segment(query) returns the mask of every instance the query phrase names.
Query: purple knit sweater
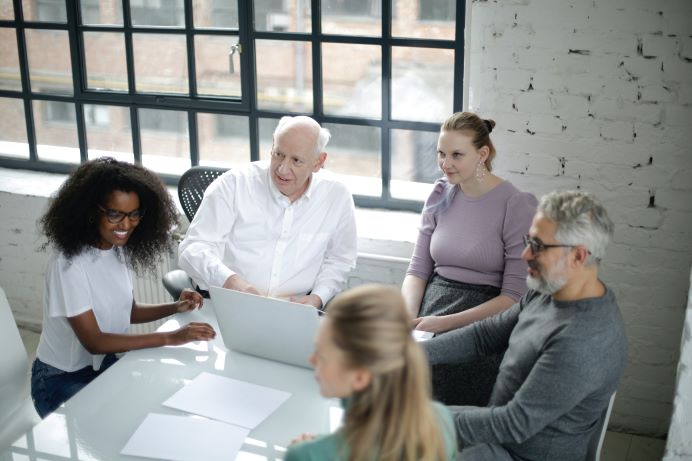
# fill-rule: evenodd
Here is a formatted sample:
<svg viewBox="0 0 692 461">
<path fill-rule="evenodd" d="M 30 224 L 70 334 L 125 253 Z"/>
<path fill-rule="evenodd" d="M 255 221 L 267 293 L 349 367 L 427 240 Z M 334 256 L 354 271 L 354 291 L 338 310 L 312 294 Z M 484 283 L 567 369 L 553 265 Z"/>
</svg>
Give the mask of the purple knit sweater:
<svg viewBox="0 0 692 461">
<path fill-rule="evenodd" d="M 521 258 L 523 247 L 522 235 L 527 234 L 537 207 L 537 200 L 532 194 L 520 191 L 506 180 L 481 197 L 467 197 L 458 189 L 448 208 L 438 215 L 426 212 L 427 208 L 440 202 L 444 196 L 448 181 L 444 178 L 437 181 L 423 211 L 418 237 L 407 273 L 428 281 L 433 271 L 446 278 L 467 283 L 501 287 L 501 293 L 517 301 L 526 291 L 526 264 Z"/>
</svg>

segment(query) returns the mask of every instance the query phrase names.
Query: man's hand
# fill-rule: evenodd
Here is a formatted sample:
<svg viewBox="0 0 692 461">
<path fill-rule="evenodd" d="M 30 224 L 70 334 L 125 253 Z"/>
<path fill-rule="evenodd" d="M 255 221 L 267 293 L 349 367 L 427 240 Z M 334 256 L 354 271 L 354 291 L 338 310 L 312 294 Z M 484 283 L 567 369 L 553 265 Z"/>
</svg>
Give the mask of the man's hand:
<svg viewBox="0 0 692 461">
<path fill-rule="evenodd" d="M 197 292 L 193 290 L 187 288 L 182 291 L 178 301 L 176 303 L 176 311 L 180 313 L 190 311 L 196 308 L 201 308 L 203 304 L 203 297 Z"/>
<path fill-rule="evenodd" d="M 425 316 L 413 319 L 413 325 L 414 329 L 436 333 L 439 333 L 447 331 L 450 329 L 446 316 Z"/>
<path fill-rule="evenodd" d="M 231 289 L 237 291 L 249 293 L 251 294 L 260 295 L 259 291 L 253 286 L 243 279 L 236 274 L 234 274 L 227 279 L 224 284 L 223 288 Z"/>
<path fill-rule="evenodd" d="M 294 296 L 290 297 L 288 301 L 301 304 L 310 305 L 318 309 L 322 309 L 322 302 L 321 298 L 317 295 L 311 294 L 312 295 Z"/>
</svg>

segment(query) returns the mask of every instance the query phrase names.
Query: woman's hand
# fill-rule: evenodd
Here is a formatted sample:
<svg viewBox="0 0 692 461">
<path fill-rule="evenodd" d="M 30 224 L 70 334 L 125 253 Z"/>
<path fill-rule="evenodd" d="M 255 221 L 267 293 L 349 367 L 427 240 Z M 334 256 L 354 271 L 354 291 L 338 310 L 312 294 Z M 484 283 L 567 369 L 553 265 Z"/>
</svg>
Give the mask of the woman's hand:
<svg viewBox="0 0 692 461">
<path fill-rule="evenodd" d="M 316 436 L 312 434 L 308 433 L 303 433 L 297 437 L 292 440 L 289 445 L 290 446 L 294 445 L 298 443 L 312 440 L 316 438 Z"/>
<path fill-rule="evenodd" d="M 182 291 L 178 301 L 175 303 L 176 307 L 176 312 L 181 313 L 190 311 L 196 308 L 201 308 L 203 304 L 203 297 L 197 292 L 193 290 L 187 288 Z"/>
<path fill-rule="evenodd" d="M 192 322 L 168 334 L 167 339 L 167 345 L 181 345 L 193 341 L 208 341 L 214 339 L 216 335 L 216 333 L 212 327 L 206 323 Z"/>
<path fill-rule="evenodd" d="M 414 329 L 435 333 L 435 334 L 445 332 L 452 329 L 448 321 L 447 316 L 425 316 L 413 319 L 413 325 Z"/>
</svg>

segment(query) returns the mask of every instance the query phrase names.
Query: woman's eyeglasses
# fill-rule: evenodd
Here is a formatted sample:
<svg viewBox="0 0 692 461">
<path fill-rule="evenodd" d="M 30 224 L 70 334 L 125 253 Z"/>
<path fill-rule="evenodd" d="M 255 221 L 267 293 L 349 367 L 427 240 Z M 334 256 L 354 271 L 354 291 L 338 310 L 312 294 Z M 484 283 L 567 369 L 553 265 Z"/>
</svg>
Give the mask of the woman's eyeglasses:
<svg viewBox="0 0 692 461">
<path fill-rule="evenodd" d="M 107 209 L 99 205 L 98 207 L 101 212 L 103 212 L 107 219 L 110 223 L 115 224 L 122 222 L 126 216 L 130 222 L 139 222 L 145 214 L 145 210 L 141 209 L 137 209 L 132 211 L 128 213 L 121 212 L 116 210 Z"/>
</svg>

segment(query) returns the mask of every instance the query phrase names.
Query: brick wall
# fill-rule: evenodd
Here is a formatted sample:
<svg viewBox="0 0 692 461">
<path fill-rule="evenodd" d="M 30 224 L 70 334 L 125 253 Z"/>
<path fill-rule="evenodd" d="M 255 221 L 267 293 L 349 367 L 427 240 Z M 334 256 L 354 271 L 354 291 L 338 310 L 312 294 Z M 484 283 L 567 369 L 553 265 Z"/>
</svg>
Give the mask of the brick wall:
<svg viewBox="0 0 692 461">
<path fill-rule="evenodd" d="M 554 189 L 577 188 L 593 192 L 603 200 L 616 224 L 616 234 L 603 265 L 603 278 L 617 294 L 626 323 L 629 343 L 629 363 L 614 406 L 610 427 L 659 437 L 668 430 L 692 253 L 692 71 L 692 3 L 687 0 L 648 1 L 640 0 L 479 0 L 467 2 L 467 66 L 465 78 L 469 109 L 496 120 L 497 174 L 538 196 Z"/>
</svg>

